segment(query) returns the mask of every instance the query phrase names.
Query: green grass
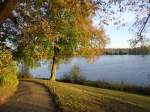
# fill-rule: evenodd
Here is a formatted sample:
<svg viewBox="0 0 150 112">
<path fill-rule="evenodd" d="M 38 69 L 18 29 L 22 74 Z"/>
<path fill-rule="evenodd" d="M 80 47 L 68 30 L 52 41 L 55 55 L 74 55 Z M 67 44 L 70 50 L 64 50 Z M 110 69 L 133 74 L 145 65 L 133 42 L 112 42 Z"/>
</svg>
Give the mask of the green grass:
<svg viewBox="0 0 150 112">
<path fill-rule="evenodd" d="M 108 89 L 116 90 L 125 92 L 138 94 L 150 96 L 150 86 L 144 86 L 132 85 L 125 83 L 121 82 L 123 83 L 108 82 L 99 80 L 95 81 L 86 81 L 86 80 L 82 82 L 81 85 L 83 85 L 95 87 L 101 88 Z"/>
<path fill-rule="evenodd" d="M 149 96 L 145 96 L 134 94 L 117 91 L 106 89 L 97 88 L 80 85 L 67 83 L 57 82 L 51 82 L 47 80 L 35 80 L 47 86 L 53 94 L 55 98 L 57 103 L 62 111 L 65 112 L 150 112 L 150 98 Z"/>
</svg>

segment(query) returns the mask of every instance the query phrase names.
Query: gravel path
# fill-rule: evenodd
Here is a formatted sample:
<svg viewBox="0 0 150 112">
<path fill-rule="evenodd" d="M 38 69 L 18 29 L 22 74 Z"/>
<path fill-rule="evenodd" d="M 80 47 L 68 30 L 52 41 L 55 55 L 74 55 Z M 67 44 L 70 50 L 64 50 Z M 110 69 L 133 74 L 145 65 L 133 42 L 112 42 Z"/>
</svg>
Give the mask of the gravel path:
<svg viewBox="0 0 150 112">
<path fill-rule="evenodd" d="M 17 91 L 16 91 L 15 95 L 11 97 L 8 101 L 8 102 L 3 105 L 0 106 L 0 112 L 56 112 L 57 110 L 55 103 L 53 101 L 52 96 L 51 96 L 46 88 L 39 84 L 38 84 L 31 82 L 21 81 Z"/>
</svg>

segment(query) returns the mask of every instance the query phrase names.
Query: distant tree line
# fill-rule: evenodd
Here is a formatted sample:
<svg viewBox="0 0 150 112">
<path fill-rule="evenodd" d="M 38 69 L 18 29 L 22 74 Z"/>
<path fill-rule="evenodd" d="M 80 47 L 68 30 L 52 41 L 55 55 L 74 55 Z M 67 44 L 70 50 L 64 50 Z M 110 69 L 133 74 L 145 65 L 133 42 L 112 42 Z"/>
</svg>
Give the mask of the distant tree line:
<svg viewBox="0 0 150 112">
<path fill-rule="evenodd" d="M 129 49 L 129 54 L 139 55 L 143 55 L 150 54 L 150 45 L 149 47 L 143 46 L 140 47 Z"/>
<path fill-rule="evenodd" d="M 104 54 L 107 55 L 143 55 L 150 54 L 150 46 L 146 47 L 148 46 L 140 46 L 142 47 L 130 48 L 112 48 L 106 49 Z"/>
</svg>

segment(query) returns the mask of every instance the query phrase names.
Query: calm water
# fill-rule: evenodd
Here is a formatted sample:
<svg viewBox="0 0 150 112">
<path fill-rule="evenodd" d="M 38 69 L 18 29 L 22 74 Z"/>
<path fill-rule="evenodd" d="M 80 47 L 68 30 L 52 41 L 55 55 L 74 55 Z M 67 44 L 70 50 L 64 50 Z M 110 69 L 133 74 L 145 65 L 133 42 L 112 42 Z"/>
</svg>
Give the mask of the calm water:
<svg viewBox="0 0 150 112">
<path fill-rule="evenodd" d="M 92 64 L 87 63 L 87 60 L 83 58 L 74 58 L 68 63 L 64 64 L 60 64 L 59 66 L 57 78 L 60 78 L 64 73 L 69 71 L 73 65 L 78 65 L 81 69 L 82 73 L 84 74 L 87 79 L 92 80 L 102 80 L 116 82 L 121 82 L 138 85 L 150 85 L 150 55 L 146 56 L 139 56 L 125 55 L 121 56 L 117 55 L 118 56 L 102 56 L 100 57 Z M 32 70 L 31 71 L 32 74 L 37 77 L 49 78 L 50 75 L 49 64 L 45 63 L 43 63 L 42 66 L 36 69 Z"/>
</svg>

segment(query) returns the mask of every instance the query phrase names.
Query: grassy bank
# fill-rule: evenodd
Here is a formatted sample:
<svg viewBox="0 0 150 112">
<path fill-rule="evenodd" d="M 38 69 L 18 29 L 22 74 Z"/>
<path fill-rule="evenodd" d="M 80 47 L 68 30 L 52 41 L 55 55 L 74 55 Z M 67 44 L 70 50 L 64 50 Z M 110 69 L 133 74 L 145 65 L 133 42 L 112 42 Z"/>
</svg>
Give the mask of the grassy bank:
<svg viewBox="0 0 150 112">
<path fill-rule="evenodd" d="M 122 91 L 126 92 L 139 94 L 146 95 L 150 96 L 150 86 L 140 86 L 128 84 L 123 82 L 119 83 L 112 82 L 108 81 L 103 81 L 99 80 L 95 81 L 86 80 L 85 74 L 84 76 L 80 68 L 80 66 L 79 68 L 76 64 L 75 66 L 73 66 L 69 72 L 63 74 L 61 78 L 58 81 L 62 82 L 71 83 L 83 85 L 88 86 L 100 88 L 109 89 L 115 90 Z"/>
<path fill-rule="evenodd" d="M 58 80 L 59 82 L 70 83 L 83 85 L 88 86 L 94 87 L 98 88 L 109 89 L 120 91 L 126 92 L 128 93 L 132 93 L 144 95 L 150 96 L 150 86 L 141 86 L 133 85 L 122 83 L 117 83 L 109 82 L 98 80 L 96 81 L 84 80 L 80 82 L 73 82 L 70 80 Z"/>
<path fill-rule="evenodd" d="M 115 91 L 107 89 L 103 89 L 99 88 L 91 87 L 80 85 L 67 83 L 57 82 L 51 82 L 47 80 L 35 80 L 47 86 L 53 94 L 60 108 L 63 112 L 150 112 L 150 97 L 148 96 L 144 96 L 135 94 L 131 94 L 123 92 Z"/>
<path fill-rule="evenodd" d="M 13 91 L 15 91 L 18 84 L 17 76 L 16 73 L 17 75 L 16 68 L 17 70 L 17 65 L 15 61 L 13 59 L 11 52 L 10 52 L 4 48 L 5 47 L 0 46 L 0 104 L 4 103 L 5 100 L 15 92 Z"/>
<path fill-rule="evenodd" d="M 116 83 L 103 81 L 97 80 L 99 81 L 84 81 L 76 84 L 78 84 L 88 86 L 100 88 L 109 89 L 120 91 L 122 91 L 130 93 L 134 93 L 144 95 L 150 96 L 150 86 L 141 86 L 133 85 L 122 83 Z M 64 82 L 66 81 L 62 81 L 60 82 Z M 73 82 L 68 82 L 71 83 Z"/>
<path fill-rule="evenodd" d="M 6 76 L 0 75 L 0 104 L 4 103 L 7 99 L 8 98 L 12 95 L 13 95 L 16 90 L 18 83 L 17 76 L 15 75 L 4 75 Z"/>
</svg>

